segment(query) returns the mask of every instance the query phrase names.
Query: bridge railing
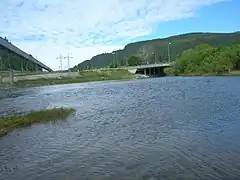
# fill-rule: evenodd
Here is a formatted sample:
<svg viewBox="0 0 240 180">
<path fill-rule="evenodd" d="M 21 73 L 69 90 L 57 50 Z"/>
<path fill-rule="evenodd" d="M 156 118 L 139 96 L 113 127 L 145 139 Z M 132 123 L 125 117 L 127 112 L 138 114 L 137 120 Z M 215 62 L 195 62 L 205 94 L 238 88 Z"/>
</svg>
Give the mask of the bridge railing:
<svg viewBox="0 0 240 180">
<path fill-rule="evenodd" d="M 126 69 L 131 69 L 129 68 L 134 69 L 139 69 L 146 68 L 161 67 L 165 67 L 173 65 L 175 62 L 170 62 L 172 63 L 164 63 L 150 64 L 143 65 L 133 66 L 126 66 L 120 67 Z"/>
</svg>

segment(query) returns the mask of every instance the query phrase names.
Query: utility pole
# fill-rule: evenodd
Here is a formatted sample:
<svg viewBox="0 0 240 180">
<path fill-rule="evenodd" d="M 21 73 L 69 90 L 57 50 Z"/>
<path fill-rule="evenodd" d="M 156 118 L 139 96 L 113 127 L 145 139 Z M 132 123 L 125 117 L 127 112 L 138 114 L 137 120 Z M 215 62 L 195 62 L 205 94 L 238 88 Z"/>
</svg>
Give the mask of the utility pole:
<svg viewBox="0 0 240 180">
<path fill-rule="evenodd" d="M 156 65 L 156 53 L 154 51 L 152 54 L 154 57 L 154 62 Z"/>
<path fill-rule="evenodd" d="M 37 64 L 36 63 L 35 66 L 35 70 L 37 74 L 38 68 Z M 36 58 L 37 60 L 37 55 Z"/>
<path fill-rule="evenodd" d="M 10 83 L 13 84 L 14 82 L 14 75 L 12 70 L 11 63 L 12 54 L 10 53 L 8 53 L 8 57 L 9 69 L 9 73 Z"/>
<path fill-rule="evenodd" d="M 67 57 L 64 57 L 64 59 L 68 59 L 68 72 L 70 76 L 70 58 L 74 58 L 72 57 L 70 57 L 69 54 L 69 52 Z"/>
<path fill-rule="evenodd" d="M 126 68 L 128 65 L 128 57 L 125 57 L 126 61 Z"/>
<path fill-rule="evenodd" d="M 1 67 L 0 72 L 4 71 L 3 70 L 3 63 L 1 55 L 0 57 L 0 69 Z"/>
<path fill-rule="evenodd" d="M 116 63 L 116 69 L 118 66 L 118 55 L 116 50 L 116 61 L 117 65 Z"/>
<path fill-rule="evenodd" d="M 113 51 L 112 56 L 113 54 L 113 59 L 114 69 L 115 67 L 115 53 Z"/>
<path fill-rule="evenodd" d="M 25 68 L 28 73 L 28 62 L 26 62 Z"/>
<path fill-rule="evenodd" d="M 21 70 L 23 73 L 23 62 L 21 60 Z"/>
<path fill-rule="evenodd" d="M 155 65 L 157 63 L 156 60 L 156 53 L 154 51 L 154 57 Z"/>
<path fill-rule="evenodd" d="M 11 67 L 11 56 L 12 58 L 11 53 L 8 53 L 8 60 L 9 70 L 10 72 L 12 68 Z"/>
<path fill-rule="evenodd" d="M 168 46 L 168 60 L 169 64 L 171 60 L 170 53 L 170 47 L 171 43 L 169 41 Z"/>
<path fill-rule="evenodd" d="M 140 53 L 141 62 L 140 66 L 144 64 L 143 63 L 144 59 L 143 56 L 144 52 L 142 47 L 139 53 Z"/>
<path fill-rule="evenodd" d="M 1 47 L 0 49 L 0 66 L 1 70 L 0 68 L 1 72 L 2 72 L 4 68 L 4 58 L 3 53 L 4 55 L 4 51 Z"/>
<path fill-rule="evenodd" d="M 3 68 L 2 63 L 2 57 L 0 55 L 0 63 L 1 67 L 0 76 L 0 84 L 2 84 L 2 72 Z"/>
<path fill-rule="evenodd" d="M 60 71 L 62 71 L 62 58 L 63 58 L 60 53 L 60 56 L 55 59 L 59 59 L 60 61 Z"/>
</svg>

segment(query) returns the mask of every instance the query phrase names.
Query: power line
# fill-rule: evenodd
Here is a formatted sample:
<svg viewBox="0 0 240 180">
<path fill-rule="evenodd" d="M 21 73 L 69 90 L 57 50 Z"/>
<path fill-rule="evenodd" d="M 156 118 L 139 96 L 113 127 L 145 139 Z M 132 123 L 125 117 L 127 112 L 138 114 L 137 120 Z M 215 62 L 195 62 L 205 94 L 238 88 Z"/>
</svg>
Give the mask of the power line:
<svg viewBox="0 0 240 180">
<path fill-rule="evenodd" d="M 62 59 L 65 57 L 61 56 L 61 53 L 60 56 L 55 59 L 59 59 L 60 61 L 60 71 L 62 71 Z"/>
<path fill-rule="evenodd" d="M 68 59 L 68 71 L 70 74 L 70 59 L 74 57 L 70 57 L 69 54 L 69 52 L 67 57 L 63 57 L 64 59 Z"/>
</svg>

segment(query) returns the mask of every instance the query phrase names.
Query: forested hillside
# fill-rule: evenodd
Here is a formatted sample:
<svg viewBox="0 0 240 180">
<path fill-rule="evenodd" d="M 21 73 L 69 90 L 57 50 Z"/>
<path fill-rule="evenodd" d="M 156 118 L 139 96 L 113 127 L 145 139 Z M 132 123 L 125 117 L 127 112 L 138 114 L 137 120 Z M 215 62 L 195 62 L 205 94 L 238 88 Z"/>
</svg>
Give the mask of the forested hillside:
<svg viewBox="0 0 240 180">
<path fill-rule="evenodd" d="M 143 62 L 147 61 L 150 63 L 155 61 L 160 62 L 164 62 L 168 60 L 168 47 L 169 45 L 170 57 L 173 62 L 183 51 L 188 49 L 193 48 L 200 44 L 209 44 L 210 46 L 219 47 L 240 43 L 240 32 L 236 32 L 234 33 L 194 33 L 179 35 L 161 39 L 157 39 L 132 43 L 125 46 L 123 50 L 119 50 L 112 53 L 107 53 L 98 55 L 75 66 L 73 70 L 79 69 L 100 68 L 107 67 L 112 64 L 114 64 L 130 57 L 131 56 L 137 56 L 142 58 Z"/>
</svg>

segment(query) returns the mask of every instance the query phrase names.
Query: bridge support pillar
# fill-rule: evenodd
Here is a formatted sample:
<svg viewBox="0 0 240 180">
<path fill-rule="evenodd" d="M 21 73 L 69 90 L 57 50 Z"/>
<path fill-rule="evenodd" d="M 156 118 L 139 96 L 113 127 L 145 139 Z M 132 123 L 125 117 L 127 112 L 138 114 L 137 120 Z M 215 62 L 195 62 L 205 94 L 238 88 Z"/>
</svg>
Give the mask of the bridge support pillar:
<svg viewBox="0 0 240 180">
<path fill-rule="evenodd" d="M 9 73 L 9 83 L 12 84 L 14 83 L 14 75 L 12 70 L 10 70 Z"/>
<path fill-rule="evenodd" d="M 160 75 L 160 68 L 157 68 L 157 74 Z"/>
<path fill-rule="evenodd" d="M 149 68 L 149 76 L 151 76 L 151 68 Z"/>
<path fill-rule="evenodd" d="M 147 75 L 146 69 L 144 69 L 144 75 Z"/>
</svg>

